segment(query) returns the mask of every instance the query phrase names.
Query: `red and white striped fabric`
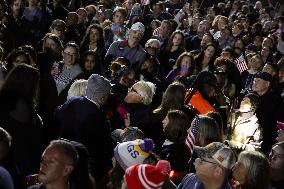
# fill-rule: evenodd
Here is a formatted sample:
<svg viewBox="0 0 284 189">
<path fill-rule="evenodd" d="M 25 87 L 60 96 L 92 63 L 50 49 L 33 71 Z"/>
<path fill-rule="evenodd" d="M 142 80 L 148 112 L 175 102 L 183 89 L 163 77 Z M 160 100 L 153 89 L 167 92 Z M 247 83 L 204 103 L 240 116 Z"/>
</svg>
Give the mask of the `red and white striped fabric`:
<svg viewBox="0 0 284 189">
<path fill-rule="evenodd" d="M 248 69 L 248 67 L 243 54 L 241 56 L 235 60 L 235 64 L 237 67 L 240 73 L 241 73 L 246 70 Z"/>
<path fill-rule="evenodd" d="M 199 126 L 200 120 L 199 116 L 196 116 L 193 120 L 191 124 L 191 127 L 187 130 L 188 134 L 186 138 L 185 143 L 188 148 L 188 149 L 191 153 L 192 155 L 193 151 L 193 150 L 196 140 L 199 130 Z"/>
<path fill-rule="evenodd" d="M 164 160 L 159 160 L 156 166 L 147 164 L 137 164 L 130 167 L 126 169 L 125 175 L 125 179 L 128 187 L 130 189 L 161 189 L 164 182 L 171 169 L 170 163 L 168 161 Z"/>
</svg>

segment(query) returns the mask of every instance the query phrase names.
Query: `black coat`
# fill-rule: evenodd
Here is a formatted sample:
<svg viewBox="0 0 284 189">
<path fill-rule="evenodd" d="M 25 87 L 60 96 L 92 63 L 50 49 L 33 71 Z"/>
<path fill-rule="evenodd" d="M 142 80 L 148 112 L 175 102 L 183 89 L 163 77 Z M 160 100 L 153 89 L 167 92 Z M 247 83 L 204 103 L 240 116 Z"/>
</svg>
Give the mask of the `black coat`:
<svg viewBox="0 0 284 189">
<path fill-rule="evenodd" d="M 33 104 L 28 102 L 25 98 L 21 97 L 17 94 L 11 93 L 6 93 L 4 94 L 0 94 L 0 125 L 11 135 L 12 139 L 11 154 L 16 166 L 18 167 L 19 174 L 22 179 L 27 175 L 37 173 L 39 169 L 41 154 L 43 152 L 42 129 L 42 123 L 40 118 L 35 111 Z M 19 175 L 12 175 L 12 177 L 17 176 Z M 10 168 L 6 167 L 8 170 Z"/>
<path fill-rule="evenodd" d="M 101 109 L 94 103 L 85 97 L 73 97 L 66 101 L 63 105 L 58 107 L 57 111 L 55 113 L 56 118 L 56 122 L 60 128 L 60 137 L 79 142 L 83 144 L 87 147 L 90 157 L 90 170 L 96 181 L 100 181 L 105 174 L 111 166 L 111 159 L 113 156 L 113 151 L 115 144 L 110 135 L 110 127 L 109 122 L 107 118 Z"/>
<path fill-rule="evenodd" d="M 269 91 L 260 97 L 260 103 L 259 107 L 257 111 L 257 115 L 259 119 L 259 123 L 263 130 L 263 142 L 261 146 L 261 149 L 264 153 L 268 154 L 269 153 L 272 146 L 272 145 L 276 143 L 277 131 L 277 121 L 281 121 L 283 118 L 283 99 L 282 99 L 276 95 L 275 96 L 275 92 Z"/>
</svg>

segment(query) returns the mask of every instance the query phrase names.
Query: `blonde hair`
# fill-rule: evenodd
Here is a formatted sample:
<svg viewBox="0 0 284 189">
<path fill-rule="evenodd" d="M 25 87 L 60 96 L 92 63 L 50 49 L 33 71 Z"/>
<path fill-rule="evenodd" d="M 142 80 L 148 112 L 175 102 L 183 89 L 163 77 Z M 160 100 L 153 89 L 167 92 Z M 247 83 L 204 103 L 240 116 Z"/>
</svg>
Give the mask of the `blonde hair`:
<svg viewBox="0 0 284 189">
<path fill-rule="evenodd" d="M 84 96 L 86 95 L 86 91 L 87 83 L 89 81 L 82 79 L 78 79 L 80 80 L 77 80 L 73 83 L 68 91 L 68 97 L 67 97 L 68 99 L 74 96 Z"/>
</svg>

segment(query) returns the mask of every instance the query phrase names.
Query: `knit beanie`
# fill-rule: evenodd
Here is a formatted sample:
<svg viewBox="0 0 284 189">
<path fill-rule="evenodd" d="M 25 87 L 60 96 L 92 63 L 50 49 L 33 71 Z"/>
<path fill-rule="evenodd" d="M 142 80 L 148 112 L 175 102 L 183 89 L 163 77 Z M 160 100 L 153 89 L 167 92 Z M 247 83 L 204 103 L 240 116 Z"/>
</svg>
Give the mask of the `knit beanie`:
<svg viewBox="0 0 284 189">
<path fill-rule="evenodd" d="M 169 162 L 165 160 L 159 160 L 156 166 L 151 165 L 147 164 L 137 164 L 130 167 L 126 170 L 125 174 L 125 178 L 127 185 L 128 189 L 160 189 L 164 183 L 165 179 L 166 179 L 171 167 Z"/>
<path fill-rule="evenodd" d="M 86 96 L 90 99 L 99 99 L 108 95 L 111 93 L 111 85 L 109 80 L 104 77 L 97 74 L 93 74 L 89 77 L 86 90 Z"/>
<path fill-rule="evenodd" d="M 135 164 L 141 163 L 150 155 L 149 152 L 154 148 L 154 144 L 152 140 L 153 139 L 144 138 L 146 139 L 137 139 L 133 141 L 124 142 L 117 145 L 114 150 L 114 155 L 115 159 L 119 162 L 120 166 L 125 170 L 129 167 Z"/>
</svg>

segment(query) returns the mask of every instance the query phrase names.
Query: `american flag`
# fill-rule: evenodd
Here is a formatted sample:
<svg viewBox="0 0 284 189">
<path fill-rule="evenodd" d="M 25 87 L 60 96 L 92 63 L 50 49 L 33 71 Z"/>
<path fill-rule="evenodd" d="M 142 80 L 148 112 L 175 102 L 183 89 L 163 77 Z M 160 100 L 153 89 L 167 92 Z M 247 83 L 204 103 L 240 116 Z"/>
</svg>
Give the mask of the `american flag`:
<svg viewBox="0 0 284 189">
<path fill-rule="evenodd" d="M 193 119 L 193 120 L 191 124 L 191 126 L 188 130 L 187 133 L 188 131 L 187 139 L 186 137 L 185 143 L 192 155 L 193 152 L 193 148 L 199 131 L 199 127 L 200 119 L 198 115 Z"/>
<path fill-rule="evenodd" d="M 241 73 L 246 70 L 248 69 L 248 67 L 245 60 L 243 53 L 240 57 L 235 60 L 235 64 L 237 67 L 240 73 Z"/>
</svg>

